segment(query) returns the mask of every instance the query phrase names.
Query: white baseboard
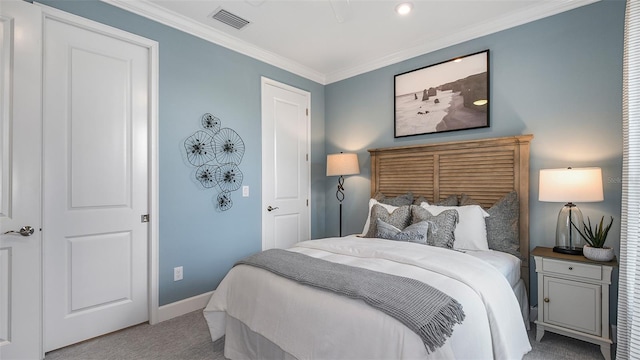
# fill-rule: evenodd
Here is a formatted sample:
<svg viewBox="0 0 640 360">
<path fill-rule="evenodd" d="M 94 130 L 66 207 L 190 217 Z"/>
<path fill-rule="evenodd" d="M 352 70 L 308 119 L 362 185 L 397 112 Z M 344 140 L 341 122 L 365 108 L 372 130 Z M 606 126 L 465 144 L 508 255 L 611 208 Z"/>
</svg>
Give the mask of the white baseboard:
<svg viewBox="0 0 640 360">
<path fill-rule="evenodd" d="M 537 320 L 538 314 L 538 310 L 537 306 L 532 306 L 530 307 L 529 320 L 532 322 L 536 320 Z"/>
<path fill-rule="evenodd" d="M 213 292 L 213 291 L 202 294 L 165 305 L 159 307 L 158 312 L 158 322 L 164 321 L 195 311 L 205 308 Z"/>
<path fill-rule="evenodd" d="M 616 342 L 617 344 L 617 325 L 611 325 L 611 339 L 615 345 Z"/>
</svg>

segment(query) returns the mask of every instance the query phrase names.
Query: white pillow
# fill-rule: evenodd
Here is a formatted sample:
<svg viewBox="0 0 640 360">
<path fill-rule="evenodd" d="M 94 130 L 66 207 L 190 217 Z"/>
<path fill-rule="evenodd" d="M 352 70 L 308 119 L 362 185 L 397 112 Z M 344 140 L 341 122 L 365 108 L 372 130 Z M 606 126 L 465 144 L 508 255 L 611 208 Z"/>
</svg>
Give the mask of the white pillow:
<svg viewBox="0 0 640 360">
<path fill-rule="evenodd" d="M 378 204 L 386 209 L 389 213 L 394 212 L 392 211 L 398 208 L 398 207 L 386 204 L 381 203 L 376 200 L 372 198 L 371 198 L 369 202 L 369 208 L 368 213 L 363 230 L 362 235 L 360 236 L 365 236 L 368 232 L 370 226 L 371 208 L 376 204 Z"/>
<path fill-rule="evenodd" d="M 423 202 L 420 206 L 426 209 L 434 215 L 438 215 L 440 212 L 451 209 L 457 210 L 459 215 L 459 221 L 454 231 L 454 235 L 455 239 L 453 248 L 457 250 L 489 250 L 487 239 L 487 235 L 485 218 L 490 215 L 478 205 L 454 206 L 439 206 L 433 205 Z"/>
</svg>

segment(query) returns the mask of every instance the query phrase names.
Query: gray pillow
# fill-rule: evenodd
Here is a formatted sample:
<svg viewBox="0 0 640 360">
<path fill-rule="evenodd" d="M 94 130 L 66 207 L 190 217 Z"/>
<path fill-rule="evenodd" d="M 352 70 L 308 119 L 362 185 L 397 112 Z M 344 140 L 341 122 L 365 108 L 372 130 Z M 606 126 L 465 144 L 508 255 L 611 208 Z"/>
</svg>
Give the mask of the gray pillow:
<svg viewBox="0 0 640 360">
<path fill-rule="evenodd" d="M 430 225 L 428 229 L 427 241 L 428 245 L 452 249 L 455 238 L 454 232 L 459 216 L 458 212 L 454 209 L 442 211 L 440 214 L 436 215 L 431 214 L 428 210 L 416 205 L 411 205 L 411 223 L 414 224 L 423 221 L 427 221 Z"/>
<path fill-rule="evenodd" d="M 402 230 L 410 224 L 411 216 L 411 210 L 408 205 L 399 207 L 391 213 L 388 212 L 386 208 L 378 204 L 372 206 L 370 214 L 370 225 L 365 238 L 372 238 L 376 237 L 377 227 L 377 219 L 381 219 L 385 222 L 394 226 Z"/>
<path fill-rule="evenodd" d="M 507 194 L 486 210 L 490 216 L 485 219 L 487 231 L 487 241 L 490 249 L 508 253 L 521 258 L 519 238 L 519 200 L 515 190 Z M 463 193 L 460 200 L 460 205 L 479 205 L 479 203 L 467 195 Z"/>
<path fill-rule="evenodd" d="M 408 192 L 405 194 L 394 197 L 387 197 L 383 194 L 381 192 L 377 192 L 374 197 L 374 199 L 381 203 L 385 204 L 400 207 L 398 206 L 410 205 L 413 203 L 414 197 L 412 193 Z"/>
<path fill-rule="evenodd" d="M 414 199 L 413 204 L 414 205 L 419 205 L 423 202 L 425 202 L 429 203 L 429 202 L 425 197 L 421 196 L 418 196 L 420 197 Z"/>
<path fill-rule="evenodd" d="M 376 237 L 379 238 L 391 240 L 414 242 L 423 244 L 427 244 L 427 236 L 429 225 L 428 221 L 422 221 L 411 225 L 401 230 L 389 224 L 378 218 L 377 221 L 377 226 Z"/>
<path fill-rule="evenodd" d="M 430 205 L 445 206 L 458 206 L 458 198 L 456 194 L 452 194 L 446 198 L 435 203 Z"/>
<path fill-rule="evenodd" d="M 419 205 L 423 202 L 427 202 L 431 205 L 444 206 L 458 206 L 458 198 L 456 194 L 452 194 L 446 198 L 437 202 L 430 202 L 425 198 L 421 196 L 415 199 L 413 202 L 414 205 Z"/>
<path fill-rule="evenodd" d="M 464 193 L 462 193 L 460 197 L 459 205 L 462 206 L 475 205 L 482 206 L 481 203 L 472 198 L 468 195 Z"/>
</svg>

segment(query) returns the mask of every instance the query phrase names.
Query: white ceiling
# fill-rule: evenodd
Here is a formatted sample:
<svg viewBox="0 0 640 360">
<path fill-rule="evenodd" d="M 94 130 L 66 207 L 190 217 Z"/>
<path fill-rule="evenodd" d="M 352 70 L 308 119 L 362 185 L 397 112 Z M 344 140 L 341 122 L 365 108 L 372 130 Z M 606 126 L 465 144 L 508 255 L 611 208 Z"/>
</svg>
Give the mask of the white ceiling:
<svg viewBox="0 0 640 360">
<path fill-rule="evenodd" d="M 103 0 L 103 1 L 171 26 L 323 84 L 331 83 L 465 41 L 592 3 L 600 0 L 411 0 L 414 9 L 408 16 L 400 16 L 393 11 L 400 0 L 125 0 Z M 244 29 L 237 30 L 210 17 L 219 7 L 251 22 Z"/>
</svg>

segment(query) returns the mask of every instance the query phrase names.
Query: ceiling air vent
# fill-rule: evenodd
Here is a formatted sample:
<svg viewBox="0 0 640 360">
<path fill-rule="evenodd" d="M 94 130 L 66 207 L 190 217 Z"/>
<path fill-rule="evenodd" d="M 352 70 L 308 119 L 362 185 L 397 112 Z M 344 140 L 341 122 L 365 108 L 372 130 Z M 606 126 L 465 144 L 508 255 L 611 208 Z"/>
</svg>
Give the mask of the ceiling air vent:
<svg viewBox="0 0 640 360">
<path fill-rule="evenodd" d="M 216 10 L 212 16 L 212 18 L 221 22 L 227 25 L 239 30 L 250 24 L 250 22 L 224 9 L 220 8 L 221 9 Z"/>
</svg>

